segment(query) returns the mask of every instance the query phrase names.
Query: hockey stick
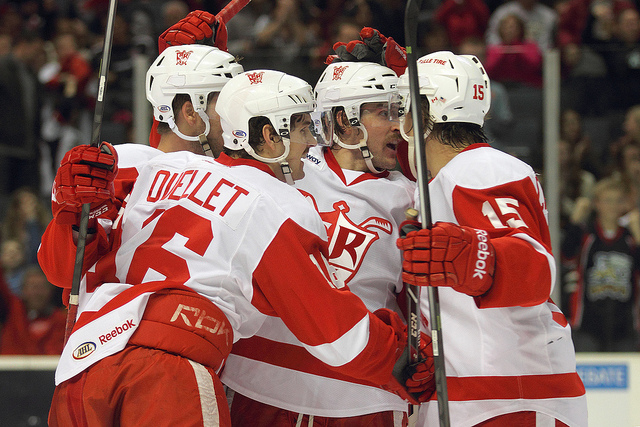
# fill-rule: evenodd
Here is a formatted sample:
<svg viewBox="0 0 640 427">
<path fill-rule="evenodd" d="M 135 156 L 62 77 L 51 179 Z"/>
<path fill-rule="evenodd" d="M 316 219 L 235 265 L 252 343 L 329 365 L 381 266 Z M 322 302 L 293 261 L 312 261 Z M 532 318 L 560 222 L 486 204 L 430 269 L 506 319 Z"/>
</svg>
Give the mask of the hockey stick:
<svg viewBox="0 0 640 427">
<path fill-rule="evenodd" d="M 222 21 L 226 24 L 229 20 L 248 4 L 252 0 L 231 0 L 216 16 Z"/>
<path fill-rule="evenodd" d="M 94 113 L 92 133 L 90 146 L 99 147 L 103 115 L 104 111 L 104 95 L 107 83 L 107 75 L 110 61 L 114 26 L 117 4 L 117 0 L 110 0 L 105 36 L 99 74 L 99 84 L 98 91 Z M 67 315 L 65 333 L 65 345 L 75 325 L 79 301 L 79 290 L 82 273 L 90 209 L 90 204 L 85 202 L 82 206 L 78 235 L 76 255 Z"/>
<path fill-rule="evenodd" d="M 428 187 L 429 183 L 424 144 L 424 129 L 421 111 L 421 103 L 417 64 L 417 57 L 414 49 L 417 45 L 418 22 L 422 0 L 408 0 L 405 11 L 405 36 L 407 56 L 407 71 L 409 79 L 410 89 L 411 110 L 414 133 L 416 166 L 422 228 L 431 228 L 432 222 Z M 440 427 L 450 427 L 446 376 L 438 288 L 434 287 L 427 287 L 430 315 L 436 389 Z M 416 363 L 419 356 L 420 334 L 419 330 L 420 310 L 419 302 L 420 298 L 420 287 L 407 284 L 406 289 L 407 295 L 409 319 L 408 326 L 408 339 L 410 363 Z"/>
</svg>

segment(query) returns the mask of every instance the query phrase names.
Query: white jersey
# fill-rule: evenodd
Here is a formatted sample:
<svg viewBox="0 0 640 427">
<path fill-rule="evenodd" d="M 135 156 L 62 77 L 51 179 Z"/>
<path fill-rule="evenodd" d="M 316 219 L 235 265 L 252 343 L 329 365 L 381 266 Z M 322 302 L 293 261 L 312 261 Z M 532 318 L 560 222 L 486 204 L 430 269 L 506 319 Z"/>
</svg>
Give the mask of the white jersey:
<svg viewBox="0 0 640 427">
<path fill-rule="evenodd" d="M 415 185 L 398 172 L 385 172 L 379 175 L 341 169 L 331 152 L 313 147 L 304 162 L 305 177 L 295 184 L 319 212 L 329 235 L 329 262 L 336 270 L 338 275 L 365 304 L 371 312 L 383 307 L 398 311 L 396 293 L 401 292 L 401 255 L 396 246 L 399 225 L 405 218 L 405 210 L 411 206 Z M 348 417 L 384 411 L 407 411 L 407 403 L 396 395 L 364 382 L 358 382 L 327 370 L 323 364 L 304 351 L 300 342 L 288 330 L 280 319 L 270 317 L 254 337 L 235 343 L 221 379 L 231 389 L 257 401 L 294 412 L 329 417 Z"/>
<path fill-rule="evenodd" d="M 381 384 L 387 383 L 396 348 L 374 348 L 368 344 L 393 334 L 392 330 L 369 313 L 364 305 L 332 276 L 326 260 L 325 229 L 317 213 L 297 190 L 280 182 L 266 165 L 253 160 L 235 160 L 223 155 L 216 160 L 186 152 L 159 154 L 138 169 L 138 177 L 122 216 L 115 221 L 112 236 L 114 247 L 87 272 L 82 282 L 78 321 L 61 357 L 56 374 L 56 385 L 68 379 L 102 359 L 123 349 L 139 325 L 151 294 L 175 284 L 188 287 L 215 304 L 231 323 L 232 331 L 218 330 L 234 341 L 254 335 L 266 320 L 280 316 L 289 329 L 304 343 L 304 348 L 341 372 Z M 165 322 L 189 322 L 214 330 L 220 325 L 202 314 L 190 313 L 186 308 Z M 353 312 L 335 322 L 324 322 L 320 332 L 316 323 L 327 314 L 336 318 L 349 308 Z M 372 366 L 364 366 L 360 358 L 373 361 Z M 306 307 L 302 312 L 291 307 Z M 300 292 L 301 284 L 305 284 L 305 292 Z"/>
<path fill-rule="evenodd" d="M 496 265 L 494 283 L 485 295 L 475 298 L 446 287 L 439 287 L 439 295 L 451 426 L 471 426 L 501 414 L 522 411 L 538 411 L 572 426 L 587 426 L 585 389 L 576 371 L 575 355 L 569 326 L 562 313 L 549 298 L 556 273 L 551 248 L 544 195 L 534 172 L 527 164 L 486 144 L 474 144 L 453 158 L 430 182 L 429 189 L 433 222 L 444 221 L 487 230 L 496 250 Z M 419 426 L 438 425 L 438 406 L 435 398 L 421 406 Z M 421 311 L 429 318 L 427 293 L 422 292 Z"/>
</svg>

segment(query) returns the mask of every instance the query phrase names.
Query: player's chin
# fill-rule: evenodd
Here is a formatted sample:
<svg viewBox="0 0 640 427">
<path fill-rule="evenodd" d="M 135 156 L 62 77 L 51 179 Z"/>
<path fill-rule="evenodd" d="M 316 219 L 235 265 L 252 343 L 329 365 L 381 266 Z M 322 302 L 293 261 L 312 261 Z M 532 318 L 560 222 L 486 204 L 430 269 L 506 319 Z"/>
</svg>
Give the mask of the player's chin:
<svg viewBox="0 0 640 427">
<path fill-rule="evenodd" d="M 378 169 L 390 170 L 395 168 L 397 160 L 394 153 L 393 157 L 385 154 L 384 156 L 379 156 L 378 158 L 374 157 L 374 161 L 373 162 L 374 166 Z"/>
<path fill-rule="evenodd" d="M 291 171 L 292 169 L 291 175 L 294 181 L 300 180 L 301 179 L 305 177 L 305 174 L 302 162 L 299 167 L 292 167 Z"/>
</svg>

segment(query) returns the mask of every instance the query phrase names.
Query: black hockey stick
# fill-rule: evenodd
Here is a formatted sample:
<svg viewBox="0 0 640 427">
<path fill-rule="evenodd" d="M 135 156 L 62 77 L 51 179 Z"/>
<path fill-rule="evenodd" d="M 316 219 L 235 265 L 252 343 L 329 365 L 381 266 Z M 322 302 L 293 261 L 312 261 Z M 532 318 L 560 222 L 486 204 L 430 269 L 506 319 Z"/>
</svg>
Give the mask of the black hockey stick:
<svg viewBox="0 0 640 427">
<path fill-rule="evenodd" d="M 98 147 L 100 143 L 100 138 L 104 108 L 104 95 L 107 83 L 107 75 L 110 61 L 112 46 L 113 33 L 117 4 L 117 0 L 110 0 L 108 15 L 99 74 L 99 85 L 94 114 L 91 140 L 90 146 Z M 66 322 L 65 339 L 66 344 L 75 324 L 77 314 L 79 299 L 79 290 L 82 273 L 90 209 L 90 204 L 85 202 L 82 206 L 77 242 L 77 248 Z"/>
<path fill-rule="evenodd" d="M 407 70 L 410 87 L 411 114 L 414 132 L 416 168 L 420 205 L 420 215 L 423 228 L 431 228 L 432 222 L 428 186 L 429 182 L 424 144 L 424 129 L 421 111 L 421 103 L 417 64 L 417 55 L 414 50 L 417 46 L 418 22 L 422 0 L 408 0 L 405 11 L 405 37 L 407 56 Z M 435 379 L 440 425 L 442 427 L 450 427 L 447 386 L 438 289 L 430 286 L 427 288 L 430 311 L 430 322 L 434 360 Z M 420 286 L 406 285 L 409 318 L 408 325 L 409 363 L 416 363 L 419 356 L 420 335 L 419 331 L 420 309 L 419 305 L 420 295 Z"/>
</svg>

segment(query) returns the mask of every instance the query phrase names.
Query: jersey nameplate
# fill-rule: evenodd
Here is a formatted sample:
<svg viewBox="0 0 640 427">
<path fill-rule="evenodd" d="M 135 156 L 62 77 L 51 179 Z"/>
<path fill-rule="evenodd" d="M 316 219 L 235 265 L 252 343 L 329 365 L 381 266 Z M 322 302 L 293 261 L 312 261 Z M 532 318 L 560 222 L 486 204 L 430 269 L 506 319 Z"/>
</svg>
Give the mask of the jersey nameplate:
<svg viewBox="0 0 640 427">
<path fill-rule="evenodd" d="M 194 204 L 215 214 L 232 229 L 236 228 L 257 196 L 257 193 L 245 185 L 239 185 L 227 179 L 214 176 L 211 171 L 193 169 L 175 173 L 165 169 L 161 169 L 156 172 L 147 194 L 146 201 L 152 203 L 167 199 L 181 202 L 185 207 Z"/>
</svg>

